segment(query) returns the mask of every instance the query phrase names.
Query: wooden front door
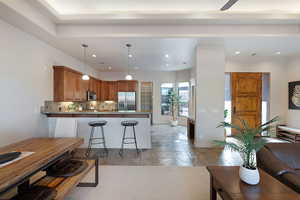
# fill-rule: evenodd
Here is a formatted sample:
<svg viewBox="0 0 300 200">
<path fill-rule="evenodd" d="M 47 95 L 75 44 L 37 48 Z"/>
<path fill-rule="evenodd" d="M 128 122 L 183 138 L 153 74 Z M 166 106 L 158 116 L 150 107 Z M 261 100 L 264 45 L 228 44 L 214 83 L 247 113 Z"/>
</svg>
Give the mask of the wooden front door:
<svg viewBox="0 0 300 200">
<path fill-rule="evenodd" d="M 238 119 L 243 119 L 248 123 L 250 127 L 256 127 L 261 125 L 261 118 L 262 96 L 262 73 L 231 73 L 232 100 L 232 123 L 237 125 L 241 125 L 240 120 Z M 232 133 L 234 134 L 234 129 Z"/>
</svg>

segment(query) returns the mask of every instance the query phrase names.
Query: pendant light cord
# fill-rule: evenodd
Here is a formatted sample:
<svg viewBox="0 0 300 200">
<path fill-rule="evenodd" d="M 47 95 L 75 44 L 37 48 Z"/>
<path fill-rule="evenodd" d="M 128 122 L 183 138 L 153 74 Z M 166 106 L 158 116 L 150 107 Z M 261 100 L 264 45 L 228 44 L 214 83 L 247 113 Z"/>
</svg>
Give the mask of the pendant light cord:
<svg viewBox="0 0 300 200">
<path fill-rule="evenodd" d="M 87 68 L 86 67 L 86 47 L 84 47 L 84 69 L 85 73 Z M 87 74 L 87 73 L 86 72 L 86 74 Z"/>
<path fill-rule="evenodd" d="M 83 52 L 84 59 L 83 62 L 83 74 L 82 79 L 85 80 L 89 80 L 89 77 L 87 73 L 85 72 L 87 72 L 86 59 L 86 48 L 89 46 L 87 44 L 83 44 L 81 45 L 82 47 L 83 49 L 84 47 Z"/>
<path fill-rule="evenodd" d="M 130 69 L 129 71 L 130 63 L 130 57 L 129 59 L 130 51 L 130 47 L 128 44 L 127 48 L 128 46 L 128 52 L 127 56 L 128 62 L 128 73 L 127 73 L 129 76 Z"/>
</svg>

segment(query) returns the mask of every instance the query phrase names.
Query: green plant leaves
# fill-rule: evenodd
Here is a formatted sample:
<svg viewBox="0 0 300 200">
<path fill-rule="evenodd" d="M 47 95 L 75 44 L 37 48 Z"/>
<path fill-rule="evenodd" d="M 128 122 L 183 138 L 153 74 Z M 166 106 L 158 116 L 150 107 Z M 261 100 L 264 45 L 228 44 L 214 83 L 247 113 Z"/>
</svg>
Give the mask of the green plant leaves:
<svg viewBox="0 0 300 200">
<path fill-rule="evenodd" d="M 221 122 L 217 127 L 217 128 L 221 127 L 226 128 L 231 128 L 236 130 L 237 132 L 238 133 L 232 136 L 236 141 L 237 142 L 228 142 L 225 140 L 223 141 L 215 140 L 214 143 L 219 146 L 223 146 L 227 149 L 238 152 L 240 153 L 244 162 L 244 166 L 247 167 L 252 168 L 256 168 L 256 161 L 254 161 L 254 156 L 255 152 L 259 151 L 266 143 L 267 142 L 263 139 L 255 136 L 260 135 L 261 135 L 262 132 L 270 130 L 270 129 L 275 126 L 272 125 L 279 120 L 279 117 L 274 117 L 274 118 L 267 122 L 261 125 L 256 128 L 251 128 L 247 122 L 248 121 L 242 120 L 244 119 L 239 119 L 241 123 L 241 126 L 225 122 Z"/>
</svg>

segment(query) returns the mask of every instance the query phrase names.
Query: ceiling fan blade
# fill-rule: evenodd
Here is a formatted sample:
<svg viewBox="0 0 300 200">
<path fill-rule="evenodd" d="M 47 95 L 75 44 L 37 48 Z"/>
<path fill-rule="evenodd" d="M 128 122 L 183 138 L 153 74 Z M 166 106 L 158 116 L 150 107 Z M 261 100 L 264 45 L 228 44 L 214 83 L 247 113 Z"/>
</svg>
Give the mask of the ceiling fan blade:
<svg viewBox="0 0 300 200">
<path fill-rule="evenodd" d="M 219 10 L 223 11 L 227 10 L 233 6 L 238 0 L 230 0 Z"/>
</svg>

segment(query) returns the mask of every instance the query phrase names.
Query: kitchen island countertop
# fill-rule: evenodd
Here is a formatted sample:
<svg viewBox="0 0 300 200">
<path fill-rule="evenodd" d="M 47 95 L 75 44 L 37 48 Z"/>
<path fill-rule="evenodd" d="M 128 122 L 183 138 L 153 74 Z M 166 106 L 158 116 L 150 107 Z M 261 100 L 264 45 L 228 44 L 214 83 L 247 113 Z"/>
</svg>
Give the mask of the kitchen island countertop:
<svg viewBox="0 0 300 200">
<path fill-rule="evenodd" d="M 75 120 L 77 124 L 77 137 L 85 138 L 84 139 L 85 144 L 81 147 L 87 147 L 91 131 L 91 128 L 88 124 L 89 122 L 97 120 L 103 120 L 108 121 L 104 128 L 106 144 L 107 148 L 120 148 L 124 131 L 124 127 L 121 125 L 122 121 L 130 120 L 134 120 L 138 122 L 137 126 L 135 127 L 137 135 L 137 142 L 140 149 L 151 149 L 151 122 L 152 114 L 149 112 L 120 111 L 118 112 L 45 112 L 41 113 L 48 117 L 49 129 L 49 137 L 55 137 L 55 132 L 58 121 L 61 123 L 59 124 L 68 123 L 69 119 L 63 119 L 66 118 L 70 118 L 71 121 Z M 93 148 L 103 148 L 103 145 L 94 145 Z M 135 148 L 135 145 L 126 145 L 125 148 Z M 128 135 L 132 135 L 132 129 L 127 129 Z"/>
<path fill-rule="evenodd" d="M 131 111 L 110 111 L 100 112 L 102 111 L 93 112 L 89 111 L 85 112 L 79 112 L 74 111 L 76 112 L 41 112 L 48 117 L 117 117 L 132 118 L 130 117 L 138 118 L 142 117 L 143 118 L 149 118 L 151 114 L 150 112 Z"/>
</svg>

